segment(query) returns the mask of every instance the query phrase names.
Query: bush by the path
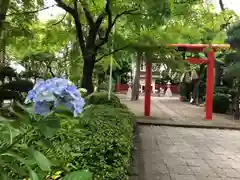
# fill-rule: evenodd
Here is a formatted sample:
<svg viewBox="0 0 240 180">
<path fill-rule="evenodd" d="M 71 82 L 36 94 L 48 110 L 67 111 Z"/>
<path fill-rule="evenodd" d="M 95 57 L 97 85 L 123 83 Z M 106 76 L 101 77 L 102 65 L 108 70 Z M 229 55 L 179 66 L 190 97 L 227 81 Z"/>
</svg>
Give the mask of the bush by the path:
<svg viewBox="0 0 240 180">
<path fill-rule="evenodd" d="M 95 105 L 104 105 L 102 104 L 117 108 L 127 108 L 126 105 L 125 105 L 121 103 L 119 98 L 114 94 L 111 94 L 111 97 L 109 101 L 108 96 L 108 92 L 104 91 L 105 92 L 95 92 L 91 94 L 85 98 L 86 100 L 86 105 L 94 104 Z"/>
<path fill-rule="evenodd" d="M 213 112 L 218 113 L 226 113 L 228 111 L 229 107 L 229 98 L 226 94 L 220 93 L 216 94 L 215 93 L 213 100 Z"/>
<path fill-rule="evenodd" d="M 52 124 L 49 126 L 44 126 L 44 137 L 38 130 L 34 130 L 30 133 L 26 135 L 22 143 L 31 148 L 36 150 L 46 156 L 46 159 L 41 160 L 41 166 L 37 166 L 36 164 L 29 164 L 33 171 L 38 175 L 39 179 L 45 179 L 47 175 L 52 175 L 60 171 L 69 174 L 69 172 L 80 170 L 89 170 L 92 174 L 94 180 L 127 180 L 129 177 L 129 168 L 131 161 L 132 144 L 133 134 L 133 125 L 135 118 L 133 113 L 132 113 L 122 104 L 117 96 L 112 95 L 110 102 L 106 93 L 96 93 L 92 96 L 94 100 L 90 99 L 89 103 L 79 117 L 75 118 L 71 116 L 52 115 L 48 116 L 44 122 Z M 7 167 L 8 175 L 14 179 L 22 179 L 30 176 L 23 164 L 23 171 L 19 172 L 13 171 Z M 15 160 L 7 164 L 10 166 L 20 166 L 22 169 L 22 163 Z M 19 152 L 20 157 L 29 158 L 25 151 Z M 48 171 L 42 169 L 43 164 L 45 166 L 49 166 Z M 54 126 L 61 126 L 55 130 Z M 60 120 L 60 124 L 54 124 Z M 100 98 L 95 98 L 100 96 Z"/>
<path fill-rule="evenodd" d="M 89 105 L 83 112 L 77 124 L 75 120 L 69 120 L 64 123 L 62 128 L 52 141 L 55 148 L 46 150 L 46 156 L 56 164 L 55 170 L 62 170 L 67 169 L 68 171 L 72 171 L 80 169 L 88 169 L 93 175 L 94 180 L 128 180 L 128 169 L 130 164 L 133 134 L 133 124 L 135 117 L 128 109 L 118 108 L 114 108 L 110 106 L 102 105 Z"/>
<path fill-rule="evenodd" d="M 78 157 L 80 161 L 89 168 L 95 178 L 101 180 L 121 180 L 128 179 L 128 175 L 127 173 L 130 161 L 131 156 L 132 142 L 133 124 L 134 118 L 133 114 L 126 109 L 116 108 L 107 107 L 102 105 L 92 105 L 86 109 L 83 113 L 82 119 L 80 122 L 81 126 L 86 130 L 85 134 L 87 137 L 84 148 L 82 150 L 82 157 Z"/>
</svg>

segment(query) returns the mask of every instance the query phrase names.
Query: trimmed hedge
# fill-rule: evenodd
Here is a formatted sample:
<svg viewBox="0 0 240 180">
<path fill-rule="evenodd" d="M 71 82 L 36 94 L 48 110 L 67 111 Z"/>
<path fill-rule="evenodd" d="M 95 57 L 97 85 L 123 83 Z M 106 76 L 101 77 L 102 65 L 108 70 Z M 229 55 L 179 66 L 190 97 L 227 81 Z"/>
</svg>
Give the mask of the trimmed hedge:
<svg viewBox="0 0 240 180">
<path fill-rule="evenodd" d="M 92 105 L 86 109 L 83 113 L 82 119 L 79 124 L 86 130 L 85 134 L 88 138 L 89 143 L 86 143 L 84 148 L 82 150 L 82 158 L 79 159 L 83 164 L 87 166 L 94 175 L 94 179 L 105 180 L 123 180 L 128 179 L 128 171 L 131 155 L 133 134 L 133 125 L 134 117 L 132 113 L 125 109 L 108 107 L 101 105 Z"/>
<path fill-rule="evenodd" d="M 119 98 L 114 94 L 111 94 L 111 97 L 109 101 L 108 96 L 108 92 L 104 91 L 105 92 L 95 92 L 91 94 L 85 98 L 86 102 L 86 106 L 91 104 L 98 105 L 105 105 L 117 108 L 126 108 L 127 110 L 127 106 L 126 105 L 121 103 Z"/>
<path fill-rule="evenodd" d="M 113 94 L 112 103 L 103 99 L 101 104 L 107 102 L 106 104 L 100 105 L 91 104 L 85 107 L 81 115 L 77 118 L 57 116 L 49 116 L 47 121 L 53 121 L 57 118 L 61 118 L 61 127 L 54 136 L 38 141 L 41 137 L 41 134 L 34 132 L 25 137 L 29 139 L 27 145 L 41 152 L 49 159 L 53 166 L 52 171 L 49 175 L 52 175 L 59 171 L 62 171 L 66 174 L 73 171 L 80 170 L 84 170 L 88 169 L 93 175 L 93 180 L 128 180 L 129 176 L 129 169 L 131 160 L 133 133 L 133 125 L 135 118 L 134 114 L 122 105 L 118 97 Z M 33 169 L 38 174 L 40 179 L 45 179 L 49 172 L 44 172 L 38 167 L 34 166 Z M 23 177 L 28 176 L 28 173 L 22 173 L 24 174 L 12 179 L 23 179 Z M 100 98 L 108 96 L 100 94 Z M 98 97 L 98 92 L 93 96 Z M 94 103 L 100 101 L 92 101 Z M 48 132 L 52 132 L 50 128 Z"/>
<path fill-rule="evenodd" d="M 213 101 L 213 112 L 217 113 L 221 113 L 223 114 L 227 112 L 229 108 L 229 98 L 226 94 L 218 93 L 219 94 L 214 94 Z"/>
<path fill-rule="evenodd" d="M 72 171 L 80 169 L 87 169 L 93 173 L 93 180 L 127 180 L 129 176 L 128 172 L 130 164 L 132 147 L 133 131 L 133 125 L 135 118 L 133 114 L 128 109 L 118 108 L 114 108 L 110 106 L 102 105 L 88 105 L 84 110 L 79 118 L 79 121 L 74 120 L 69 120 L 62 123 L 63 128 L 59 132 L 52 140 L 54 148 L 52 149 L 47 149 L 44 154 L 56 164 L 55 171 L 63 170 L 64 171 Z"/>
</svg>

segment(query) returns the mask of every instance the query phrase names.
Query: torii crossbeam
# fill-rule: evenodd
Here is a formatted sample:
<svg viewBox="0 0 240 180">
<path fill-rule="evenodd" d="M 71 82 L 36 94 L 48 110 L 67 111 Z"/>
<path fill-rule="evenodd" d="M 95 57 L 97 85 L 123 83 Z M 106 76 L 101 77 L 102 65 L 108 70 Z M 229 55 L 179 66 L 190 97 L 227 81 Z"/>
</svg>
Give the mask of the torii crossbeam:
<svg viewBox="0 0 240 180">
<path fill-rule="evenodd" d="M 195 64 L 201 64 L 203 63 L 208 65 L 207 70 L 207 75 L 206 94 L 206 110 L 205 119 L 208 120 L 212 120 L 212 109 L 213 103 L 214 83 L 214 61 L 215 59 L 214 52 L 224 49 L 229 49 L 231 45 L 227 44 L 220 44 L 222 45 L 216 44 L 210 44 L 212 45 L 206 44 L 170 44 L 167 46 L 175 48 L 179 51 L 190 52 L 204 52 L 207 47 L 207 58 L 189 58 L 185 59 L 190 63 Z M 144 111 L 144 116 L 150 116 L 151 104 L 151 84 L 152 78 L 151 65 L 151 61 L 147 59 L 146 65 L 146 69 L 145 90 Z"/>
</svg>

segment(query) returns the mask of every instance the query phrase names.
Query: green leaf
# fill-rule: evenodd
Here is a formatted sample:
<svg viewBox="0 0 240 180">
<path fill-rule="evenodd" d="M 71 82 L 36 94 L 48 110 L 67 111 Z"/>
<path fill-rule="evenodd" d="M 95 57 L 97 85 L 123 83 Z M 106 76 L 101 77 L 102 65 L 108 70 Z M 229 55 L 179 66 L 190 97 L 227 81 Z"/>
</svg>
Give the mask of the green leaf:
<svg viewBox="0 0 240 180">
<path fill-rule="evenodd" d="M 50 140 L 46 139 L 41 139 L 40 142 L 41 144 L 48 148 L 53 149 L 54 147 Z"/>
<path fill-rule="evenodd" d="M 39 180 L 38 176 L 37 175 L 32 169 L 28 167 L 29 175 L 31 180 Z"/>
<path fill-rule="evenodd" d="M 0 179 L 3 180 L 8 180 L 9 179 L 6 172 L 4 172 L 1 170 L 3 172 L 0 172 Z"/>
<path fill-rule="evenodd" d="M 24 158 L 19 156 L 18 154 L 11 152 L 7 152 L 9 153 L 4 153 L 0 156 L 9 156 L 14 158 L 24 164 L 26 164 L 26 162 Z"/>
<path fill-rule="evenodd" d="M 45 156 L 40 152 L 36 150 L 31 150 L 31 153 L 36 161 L 39 167 L 44 171 L 51 171 L 51 165 L 50 161 L 45 157 L 47 156 Z"/>
<path fill-rule="evenodd" d="M 47 125 L 51 128 L 55 129 L 59 129 L 61 127 L 60 122 L 60 120 L 58 119 L 48 119 L 47 121 Z"/>
<path fill-rule="evenodd" d="M 57 129 L 52 128 L 47 126 L 46 123 L 40 123 L 38 126 L 40 131 L 46 138 L 50 138 L 51 137 L 55 135 L 53 134 L 55 134 Z"/>
<path fill-rule="evenodd" d="M 63 180 L 92 180 L 92 175 L 89 171 L 85 170 L 80 170 L 82 171 L 76 171 L 72 172 L 63 178 Z"/>
</svg>

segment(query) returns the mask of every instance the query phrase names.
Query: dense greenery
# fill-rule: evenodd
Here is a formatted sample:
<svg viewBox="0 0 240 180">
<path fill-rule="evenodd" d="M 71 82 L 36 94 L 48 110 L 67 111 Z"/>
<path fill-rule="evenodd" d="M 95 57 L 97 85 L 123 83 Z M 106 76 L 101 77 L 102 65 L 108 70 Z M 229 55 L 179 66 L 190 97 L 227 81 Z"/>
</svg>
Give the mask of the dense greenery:
<svg viewBox="0 0 240 180">
<path fill-rule="evenodd" d="M 121 103 L 119 98 L 115 95 L 114 94 L 110 94 L 110 100 L 109 98 L 109 94 L 106 92 L 96 92 L 94 93 L 93 93 L 86 97 L 86 105 L 92 105 L 90 104 L 99 105 L 106 105 L 111 107 L 120 108 L 124 108 L 128 109 L 127 108 L 124 104 Z"/>
<path fill-rule="evenodd" d="M 34 115 L 27 111 L 25 116 L 19 116 L 21 123 L 14 121 L 1 121 L 1 145 L 0 149 L 1 155 L 1 161 L 0 165 L 2 170 L 0 173 L 2 179 L 9 177 L 12 179 L 19 179 L 30 176 L 31 180 L 44 179 L 50 172 L 50 175 L 58 171 L 64 172 L 65 176 L 67 172 L 85 169 L 90 171 L 94 179 L 128 179 L 128 169 L 130 165 L 130 157 L 132 145 L 132 137 L 134 118 L 133 114 L 126 108 L 115 108 L 107 104 L 101 103 L 104 105 L 92 105 L 86 106 L 80 117 L 76 119 L 66 114 L 53 114 L 43 118 Z M 78 171 L 83 174 L 86 171 Z M 82 180 L 89 180 L 87 178 Z M 87 174 L 85 176 L 91 176 Z"/>
<path fill-rule="evenodd" d="M 113 67 L 113 81 L 127 83 L 134 75 L 132 100 L 138 99 L 139 80 L 140 74 L 140 62 L 149 60 L 153 63 L 158 63 L 156 69 L 163 66 L 165 70 L 160 72 L 160 83 L 165 83 L 170 80 L 173 84 L 178 84 L 184 74 L 180 89 L 180 94 L 186 100 L 190 100 L 192 92 L 196 104 L 204 102 L 204 98 L 206 75 L 206 65 L 187 65 L 183 60 L 183 53 L 166 45 L 172 43 L 206 43 L 210 44 L 223 43 L 226 38 L 231 46 L 231 51 L 226 50 L 217 54 L 216 62 L 216 71 L 217 87 L 222 79 L 228 91 L 215 92 L 213 108 L 215 112 L 225 113 L 229 108 L 229 101 L 235 104 L 232 109 L 239 112 L 239 69 L 238 55 L 239 47 L 239 22 L 231 28 L 228 27 L 234 22 L 238 22 L 238 16 L 232 11 L 223 7 L 224 3 L 220 0 L 221 12 L 216 13 L 213 6 L 204 4 L 202 0 L 186 0 L 182 1 L 166 0 L 157 1 L 153 0 L 97 0 L 91 1 L 83 0 L 77 1 L 55 0 L 55 4 L 48 8 L 42 0 L 33 1 L 0 0 L 0 81 L 0 103 L 5 108 L 1 112 L 0 128 L 0 179 L 10 179 L 17 180 L 30 177 L 31 180 L 41 180 L 53 174 L 64 174 L 64 180 L 72 180 L 81 175 L 87 180 L 95 179 L 100 180 L 123 180 L 128 179 L 128 172 L 132 143 L 134 116 L 120 101 L 118 97 L 111 92 L 110 99 L 107 92 L 93 92 L 96 86 L 97 91 L 108 88 L 110 63 Z M 33 113 L 31 107 L 24 107 L 18 103 L 22 103 L 26 95 L 38 78 L 47 79 L 52 77 L 64 77 L 71 80 L 77 87 L 86 89 L 86 104 L 83 111 L 79 117 L 74 118 L 66 112 L 62 113 L 53 113 L 46 117 L 42 117 Z M 45 21 L 39 21 L 38 12 L 56 6 L 61 8 L 64 13 Z M 23 72 L 17 72 L 10 65 L 14 61 L 23 66 Z M 206 51 L 202 53 L 185 53 L 186 57 L 206 57 Z M 196 70 L 198 77 L 194 82 L 187 77 Z M 6 107 L 4 100 L 11 100 L 12 104 Z M 133 72 L 132 63 L 136 64 L 135 72 Z"/>
<path fill-rule="evenodd" d="M 213 112 L 218 113 L 226 113 L 229 109 L 229 98 L 226 94 L 218 93 L 219 94 L 215 94 L 213 100 Z"/>
</svg>

